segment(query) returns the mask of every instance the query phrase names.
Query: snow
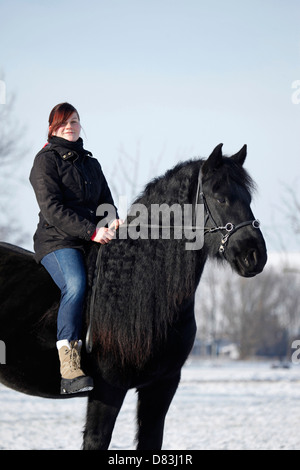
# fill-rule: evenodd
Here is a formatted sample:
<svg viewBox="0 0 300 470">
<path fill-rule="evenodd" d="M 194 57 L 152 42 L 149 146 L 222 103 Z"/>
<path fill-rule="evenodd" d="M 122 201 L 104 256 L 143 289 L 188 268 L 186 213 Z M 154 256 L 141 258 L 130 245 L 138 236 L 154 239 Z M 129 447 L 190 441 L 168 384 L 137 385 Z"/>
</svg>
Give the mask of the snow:
<svg viewBox="0 0 300 470">
<path fill-rule="evenodd" d="M 163 450 L 300 450 L 300 437 L 297 431 L 300 420 L 300 365 L 291 363 L 289 368 L 272 368 L 269 362 L 242 362 L 206 361 L 192 357 L 183 369 L 181 383 L 168 412 L 165 428 Z M 80 449 L 86 409 L 86 398 L 75 398 L 68 400 L 50 400 L 28 396 L 13 391 L 0 385 L 0 450 L 25 450 L 29 449 L 44 450 L 63 450 Z M 117 421 L 112 440 L 110 450 L 134 450 L 136 393 L 131 389 L 128 393 Z"/>
</svg>

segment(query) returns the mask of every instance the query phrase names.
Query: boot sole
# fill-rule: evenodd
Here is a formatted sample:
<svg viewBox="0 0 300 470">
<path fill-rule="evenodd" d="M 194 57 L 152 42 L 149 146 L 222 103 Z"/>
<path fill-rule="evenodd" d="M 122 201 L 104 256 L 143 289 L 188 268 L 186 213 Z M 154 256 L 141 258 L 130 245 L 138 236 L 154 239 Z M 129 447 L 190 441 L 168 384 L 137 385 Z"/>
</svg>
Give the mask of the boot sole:
<svg viewBox="0 0 300 470">
<path fill-rule="evenodd" d="M 81 376 L 83 377 L 78 377 L 74 379 L 62 379 L 61 382 L 61 386 L 60 393 L 63 395 L 84 392 L 89 391 L 93 389 L 93 380 L 91 377 Z"/>
</svg>

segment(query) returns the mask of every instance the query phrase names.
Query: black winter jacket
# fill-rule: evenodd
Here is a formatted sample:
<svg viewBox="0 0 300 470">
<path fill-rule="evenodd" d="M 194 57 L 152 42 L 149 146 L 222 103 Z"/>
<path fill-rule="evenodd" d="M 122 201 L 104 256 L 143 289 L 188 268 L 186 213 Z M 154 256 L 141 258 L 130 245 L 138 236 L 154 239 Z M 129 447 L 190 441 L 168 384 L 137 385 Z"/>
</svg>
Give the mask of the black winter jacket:
<svg viewBox="0 0 300 470">
<path fill-rule="evenodd" d="M 102 203 L 114 204 L 112 196 L 99 162 L 87 151 L 83 147 L 83 142 L 80 137 L 75 143 L 55 136 L 50 139 L 48 144 L 36 155 L 30 175 L 30 181 L 34 189 L 37 201 L 40 209 L 38 226 L 34 236 L 34 244 L 35 256 L 37 263 L 47 254 L 55 250 L 68 247 L 84 249 L 94 232 L 97 224 L 96 209 Z"/>
</svg>

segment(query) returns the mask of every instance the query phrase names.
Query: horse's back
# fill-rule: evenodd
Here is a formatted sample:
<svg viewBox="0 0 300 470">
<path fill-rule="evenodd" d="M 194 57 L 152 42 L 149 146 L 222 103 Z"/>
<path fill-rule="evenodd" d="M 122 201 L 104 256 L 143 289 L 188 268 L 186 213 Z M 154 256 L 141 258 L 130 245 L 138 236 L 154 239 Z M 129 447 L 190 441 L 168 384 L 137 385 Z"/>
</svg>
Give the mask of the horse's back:
<svg viewBox="0 0 300 470">
<path fill-rule="evenodd" d="M 55 350 L 56 330 L 55 316 L 59 299 L 59 292 L 46 270 L 35 261 L 33 253 L 17 246 L 2 242 L 0 242 L 0 339 L 5 344 L 6 352 L 6 363 L 0 365 L 0 381 L 12 388 L 27 393 L 47 396 L 56 390 L 59 377 L 57 354 Z"/>
<path fill-rule="evenodd" d="M 5 242 L 0 242 L 0 248 L 1 260 L 5 258 L 6 257 L 17 255 L 19 258 L 22 257 L 25 259 L 34 259 L 34 254 L 33 252 L 21 247 Z"/>
<path fill-rule="evenodd" d="M 5 305 L 7 308 L 7 302 L 8 296 L 11 298 L 18 288 L 19 291 L 25 290 L 25 286 L 27 285 L 27 276 L 37 272 L 37 266 L 34 260 L 33 253 L 20 247 L 2 242 L 0 244 L 0 302 L 1 310 L 0 315 L 4 313 L 3 308 Z M 19 289 L 22 282 L 23 288 Z"/>
<path fill-rule="evenodd" d="M 13 324 L 19 319 L 23 318 L 27 323 L 29 318 L 33 318 L 38 311 L 37 320 L 46 307 L 50 307 L 57 296 L 58 290 L 49 275 L 43 267 L 35 262 L 33 253 L 22 248 L 1 241 L 0 246 L 0 309 L 1 335 L 8 334 L 6 327 L 6 322 Z"/>
</svg>

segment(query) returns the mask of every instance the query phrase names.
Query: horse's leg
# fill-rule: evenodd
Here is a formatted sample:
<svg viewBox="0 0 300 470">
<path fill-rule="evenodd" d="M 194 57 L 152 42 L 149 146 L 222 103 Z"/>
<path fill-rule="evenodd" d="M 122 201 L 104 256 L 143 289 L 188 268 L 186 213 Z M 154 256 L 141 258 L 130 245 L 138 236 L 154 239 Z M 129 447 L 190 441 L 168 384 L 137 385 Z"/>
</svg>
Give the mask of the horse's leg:
<svg viewBox="0 0 300 470">
<path fill-rule="evenodd" d="M 180 373 L 177 375 L 171 378 L 158 381 L 144 388 L 138 389 L 138 410 L 137 419 L 138 427 L 136 439 L 137 441 L 137 450 L 156 450 L 161 449 L 162 444 L 165 418 L 168 410 L 178 386 L 180 379 Z"/>
<path fill-rule="evenodd" d="M 107 450 L 109 446 L 115 423 L 121 407 L 127 392 L 127 390 L 113 387 L 103 381 L 95 382 L 95 388 L 90 392 L 88 402 L 86 423 L 84 433 L 83 450 Z"/>
</svg>

